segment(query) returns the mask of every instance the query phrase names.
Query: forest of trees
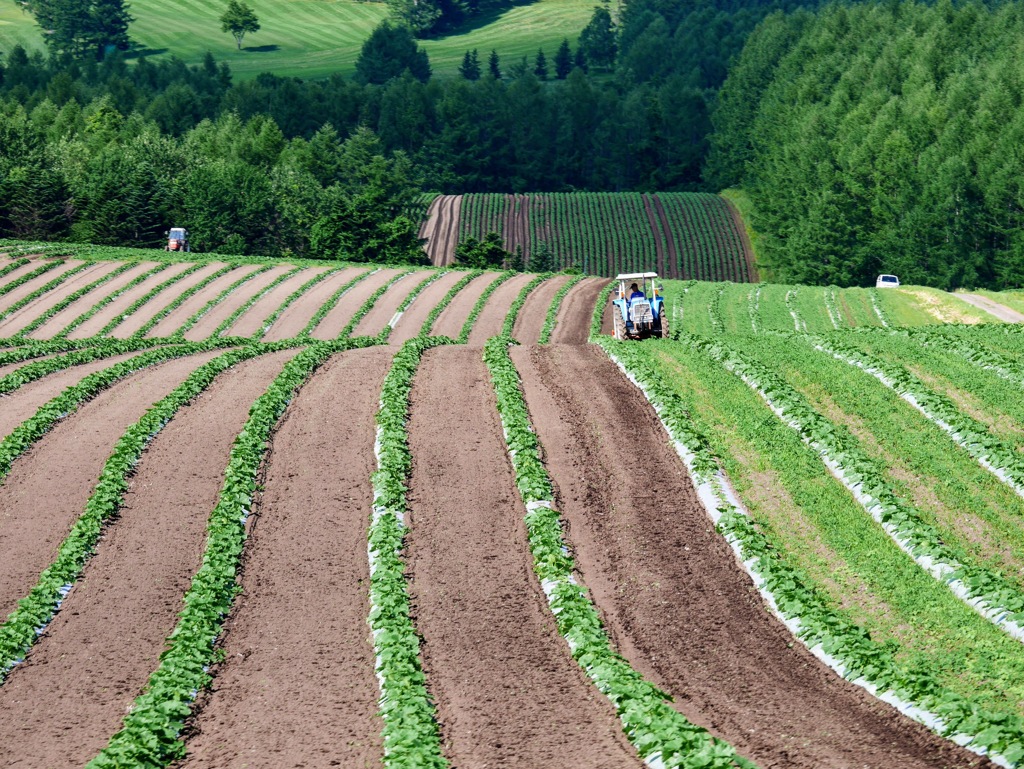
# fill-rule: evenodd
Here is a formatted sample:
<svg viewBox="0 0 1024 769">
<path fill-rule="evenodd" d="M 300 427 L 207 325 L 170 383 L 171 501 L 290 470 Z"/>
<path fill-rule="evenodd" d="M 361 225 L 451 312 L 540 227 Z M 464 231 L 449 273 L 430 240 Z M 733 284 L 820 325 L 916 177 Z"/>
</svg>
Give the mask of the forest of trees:
<svg viewBox="0 0 1024 769">
<path fill-rule="evenodd" d="M 721 92 L 706 175 L 712 187 L 742 186 L 753 197 L 762 263 L 776 280 L 861 286 L 879 272 L 895 272 L 903 281 L 952 288 L 962 286 L 1021 287 L 1024 283 L 1024 76 L 1018 53 L 1024 36 L 1024 6 L 1012 2 L 993 9 L 976 4 L 957 5 L 945 0 L 932 6 L 908 2 L 838 6 L 769 18 L 752 36 Z"/>
</svg>

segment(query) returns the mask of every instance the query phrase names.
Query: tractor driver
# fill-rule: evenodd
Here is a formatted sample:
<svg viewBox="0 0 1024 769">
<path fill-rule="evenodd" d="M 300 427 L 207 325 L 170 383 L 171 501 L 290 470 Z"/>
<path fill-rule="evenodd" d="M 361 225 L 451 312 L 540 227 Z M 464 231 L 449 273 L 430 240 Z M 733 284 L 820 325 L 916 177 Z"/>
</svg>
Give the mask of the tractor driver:
<svg viewBox="0 0 1024 769">
<path fill-rule="evenodd" d="M 646 299 L 645 293 L 639 289 L 637 282 L 630 285 L 631 293 L 629 297 L 629 302 L 631 305 L 633 301 L 639 299 Z"/>
</svg>

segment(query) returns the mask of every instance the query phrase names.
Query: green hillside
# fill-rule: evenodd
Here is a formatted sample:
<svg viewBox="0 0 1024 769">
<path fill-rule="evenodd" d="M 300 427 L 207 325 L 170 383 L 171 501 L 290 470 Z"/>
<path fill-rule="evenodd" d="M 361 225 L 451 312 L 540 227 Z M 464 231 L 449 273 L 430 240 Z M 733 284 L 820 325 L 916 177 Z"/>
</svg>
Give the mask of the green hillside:
<svg viewBox="0 0 1024 769">
<path fill-rule="evenodd" d="M 243 50 L 238 52 L 231 36 L 220 31 L 219 19 L 225 3 L 205 3 L 192 0 L 133 0 L 130 10 L 136 20 L 131 29 L 132 38 L 153 54 L 178 56 L 191 64 L 199 61 L 209 50 L 221 61 L 227 61 L 236 75 L 243 79 L 264 71 L 306 77 L 321 77 L 337 72 L 351 74 L 363 40 L 388 13 L 385 4 L 349 0 L 249 0 L 261 23 L 261 31 L 245 38 Z M 466 49 L 480 49 L 483 60 L 491 49 L 499 51 L 504 67 L 526 54 L 531 60 L 540 46 L 551 57 L 564 36 L 574 40 L 589 18 L 593 4 L 590 0 L 541 0 L 531 5 L 512 8 L 499 16 L 468 27 L 465 33 L 422 42 L 436 74 L 453 75 Z M 18 43 L 30 50 L 43 49 L 42 36 L 32 17 L 8 1 L 0 4 L 0 51 L 5 52 Z"/>
</svg>

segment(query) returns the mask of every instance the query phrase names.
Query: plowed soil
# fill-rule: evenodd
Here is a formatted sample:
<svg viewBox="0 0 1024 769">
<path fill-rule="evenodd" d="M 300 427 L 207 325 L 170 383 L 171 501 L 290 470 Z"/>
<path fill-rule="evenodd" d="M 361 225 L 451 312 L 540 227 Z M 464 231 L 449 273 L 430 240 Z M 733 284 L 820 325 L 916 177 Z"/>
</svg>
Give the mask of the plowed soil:
<svg viewBox="0 0 1024 769">
<path fill-rule="evenodd" d="M 0 616 L 6 616 L 36 582 L 41 571 L 54 560 L 58 546 L 82 511 L 114 446 L 127 427 L 141 417 L 148 408 L 182 382 L 191 372 L 215 353 L 169 361 L 138 372 L 112 386 L 58 424 L 15 462 L 0 488 L 0 551 L 6 555 L 0 562 Z"/>
<path fill-rule="evenodd" d="M 146 337 L 154 337 L 171 336 L 197 312 L 218 296 L 231 285 L 245 277 L 261 269 L 261 265 L 243 265 L 228 272 L 212 281 L 190 297 L 161 320 L 147 333 Z"/>
<path fill-rule="evenodd" d="M 199 341 L 209 338 L 220 325 L 236 311 L 280 277 L 293 269 L 292 265 L 281 265 L 254 277 L 237 288 L 210 310 L 185 334 L 185 338 L 191 341 Z"/>
<path fill-rule="evenodd" d="M 181 273 L 194 266 L 190 263 L 183 263 L 174 265 L 154 275 L 120 296 L 89 319 L 69 334 L 71 339 L 79 339 L 93 336 L 97 334 L 113 319 L 124 313 L 135 302 L 165 281 Z"/>
<path fill-rule="evenodd" d="M 120 290 L 134 279 L 157 266 L 156 262 L 142 262 L 135 267 L 116 277 L 89 293 L 83 296 L 55 315 L 47 322 L 30 334 L 31 339 L 50 339 L 75 319 L 106 297 Z"/>
<path fill-rule="evenodd" d="M 0 692 L 0 764 L 33 767 L 81 767 L 107 743 L 158 662 L 164 639 L 173 630 L 184 593 L 201 562 L 207 518 L 217 499 L 232 442 L 244 423 L 250 407 L 295 350 L 247 361 L 223 374 L 155 438 L 139 466 L 120 518 L 111 526 L 62 609 L 24 662 L 13 670 Z M 78 430 L 95 425 L 93 415 Z"/>
<path fill-rule="evenodd" d="M 559 636 L 532 568 L 523 518 L 525 514 L 508 461 L 490 382 L 478 348 L 448 347 L 428 351 L 414 380 L 409 436 L 412 458 L 410 533 L 406 559 L 416 625 L 423 638 L 422 650 L 428 688 L 436 701 L 444 749 L 454 767 L 632 767 L 643 766 L 624 737 L 610 703 L 587 680 Z"/>
<path fill-rule="evenodd" d="M 356 326 L 352 336 L 377 335 L 386 327 L 397 311 L 402 302 L 422 283 L 431 277 L 431 272 L 413 272 L 395 283 L 381 296 L 377 300 L 373 307 Z"/>
<path fill-rule="evenodd" d="M 316 268 L 303 270 L 277 286 L 261 298 L 235 322 L 233 326 L 229 328 L 224 332 L 226 336 L 236 336 L 249 337 L 261 333 L 266 321 L 292 293 L 317 275 L 325 272 L 326 268 Z M 300 297 L 299 302 L 304 301 Z"/>
<path fill-rule="evenodd" d="M 990 764 L 940 738 L 835 675 L 808 653 L 768 611 L 724 540 L 716 534 L 651 407 L 595 346 L 513 349 L 535 425 L 539 433 L 582 574 L 621 652 L 651 681 L 677 698 L 677 706 L 686 716 L 724 738 L 761 767 L 943 767 Z"/>
<path fill-rule="evenodd" d="M 373 293 L 392 279 L 400 272 L 396 269 L 381 269 L 358 283 L 349 291 L 341 297 L 335 306 L 312 332 L 311 337 L 319 339 L 333 339 L 337 337 L 359 309 Z"/>
<path fill-rule="evenodd" d="M 568 276 L 555 276 L 542 283 L 533 290 L 522 307 L 516 321 L 513 331 L 514 338 L 525 344 L 536 344 L 540 338 L 552 300 L 559 289 L 569 280 Z"/>
<path fill-rule="evenodd" d="M 491 337 L 500 333 L 509 309 L 515 301 L 523 287 L 531 281 L 535 276 L 531 274 L 521 274 L 513 277 L 497 288 L 491 295 L 475 323 L 469 337 L 468 344 L 482 346 Z"/>
<path fill-rule="evenodd" d="M 394 328 L 389 338 L 389 343 L 393 345 L 399 345 L 418 334 L 427 317 L 434 308 L 444 297 L 452 287 L 456 283 L 464 277 L 464 273 L 457 271 L 453 271 L 436 280 L 416 297 L 412 305 L 408 307 Z"/>
<path fill-rule="evenodd" d="M 487 272 L 472 280 L 456 295 L 445 309 L 441 312 L 432 329 L 431 334 L 439 336 L 448 336 L 454 339 L 458 337 L 464 324 L 476 303 L 490 284 L 498 278 L 501 273 Z"/>
<path fill-rule="evenodd" d="M 550 340 L 552 344 L 569 344 L 574 345 L 585 344 L 589 338 L 591 321 L 596 301 L 601 291 L 609 280 L 602 278 L 587 278 L 573 287 L 565 297 L 559 311 L 555 327 Z"/>
<path fill-rule="evenodd" d="M 241 576 L 244 592 L 226 626 L 225 661 L 215 672 L 213 691 L 201 703 L 189 734 L 187 767 L 218 769 L 222 767 L 380 766 L 383 751 L 377 707 L 379 692 L 374 674 L 374 652 L 367 627 L 369 571 L 366 550 L 368 517 L 372 504 L 370 476 L 374 469 L 375 414 L 381 386 L 393 351 L 382 347 L 349 351 L 331 359 L 300 392 L 287 411 L 273 441 L 264 479 L 266 491 L 256 507 Z"/>
<path fill-rule="evenodd" d="M 0 312 L 4 311 L 46 284 L 81 265 L 82 261 L 68 260 L 64 265 L 50 270 L 18 286 L 0 297 Z M 43 262 L 32 262 L 31 269 L 33 270 L 42 266 Z"/>
<path fill-rule="evenodd" d="M 42 265 L 42 261 L 33 260 L 9 273 L 0 279 L 0 288 L 22 277 L 28 273 L 33 271 Z M 6 261 L 3 266 L 7 265 Z"/>
<path fill-rule="evenodd" d="M 120 324 L 111 332 L 111 336 L 124 339 L 129 338 L 172 303 L 185 291 L 200 283 L 225 266 L 219 263 L 211 263 L 184 278 L 152 298 Z"/>
<path fill-rule="evenodd" d="M 73 293 L 106 274 L 118 268 L 121 264 L 113 262 L 99 262 L 70 278 L 57 287 L 36 299 L 0 322 L 0 337 L 7 337 L 15 335 L 41 315 Z"/>
<path fill-rule="evenodd" d="M 367 268 L 349 268 L 341 271 L 322 281 L 311 289 L 300 299 L 291 304 L 268 331 L 263 340 L 270 342 L 295 337 L 303 331 L 316 312 L 334 293 L 361 273 L 365 272 Z"/>
</svg>

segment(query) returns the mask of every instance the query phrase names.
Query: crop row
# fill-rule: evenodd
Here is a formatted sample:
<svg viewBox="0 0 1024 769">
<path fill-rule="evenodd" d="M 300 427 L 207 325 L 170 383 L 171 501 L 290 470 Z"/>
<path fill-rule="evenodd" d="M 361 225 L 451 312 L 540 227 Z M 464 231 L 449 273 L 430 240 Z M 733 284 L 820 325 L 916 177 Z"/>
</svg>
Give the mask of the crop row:
<svg viewBox="0 0 1024 769">
<path fill-rule="evenodd" d="M 283 273 L 250 297 L 237 308 L 214 329 L 211 336 L 217 337 L 222 335 L 235 324 L 235 322 L 261 299 L 282 284 L 302 271 L 302 267 L 296 267 Z"/>
<path fill-rule="evenodd" d="M 136 267 L 137 263 L 129 262 L 116 267 L 105 274 L 98 279 L 73 292 L 63 299 L 50 307 L 47 311 L 37 314 L 32 321 L 21 329 L 17 335 L 22 337 L 26 336 L 43 325 L 51 318 L 90 292 L 119 276 L 127 271 Z"/>
<path fill-rule="evenodd" d="M 146 304 L 163 291 L 190 275 L 203 268 L 203 264 L 195 264 L 165 280 L 134 302 L 124 311 L 113 318 L 98 332 L 98 336 L 105 336 L 109 334 L 126 319 L 133 315 Z"/>
<path fill-rule="evenodd" d="M 506 281 L 512 278 L 517 273 L 511 272 L 502 273 L 490 283 L 478 299 L 467 318 L 460 332 L 457 342 L 464 345 L 468 340 L 473 327 L 476 321 L 490 297 L 498 287 Z"/>
<path fill-rule="evenodd" d="M 932 674 L 920 669 L 909 669 L 896 662 L 890 646 L 873 641 L 866 632 L 830 607 L 834 603 L 804 581 L 800 571 L 791 567 L 749 517 L 725 476 L 706 436 L 699 431 L 676 389 L 674 377 L 666 373 L 647 351 L 603 338 L 598 340 L 621 369 L 639 386 L 654 407 L 695 483 L 701 501 L 719 531 L 730 543 L 770 607 L 812 653 L 843 676 L 932 729 L 981 754 L 987 754 L 1000 766 L 1016 766 L 1024 756 L 1024 721 L 1019 716 L 989 712 L 970 699 L 945 688 Z M 686 337 L 688 348 L 723 364 L 723 348 L 704 339 Z M 773 381 L 772 394 L 778 392 Z"/>
<path fill-rule="evenodd" d="M 547 312 L 541 334 L 538 340 L 539 344 L 548 344 L 555 327 L 559 310 L 565 297 L 571 289 L 584 279 L 584 276 L 578 276 L 569 280 L 562 286 L 559 289 L 554 296 Z"/>
</svg>

